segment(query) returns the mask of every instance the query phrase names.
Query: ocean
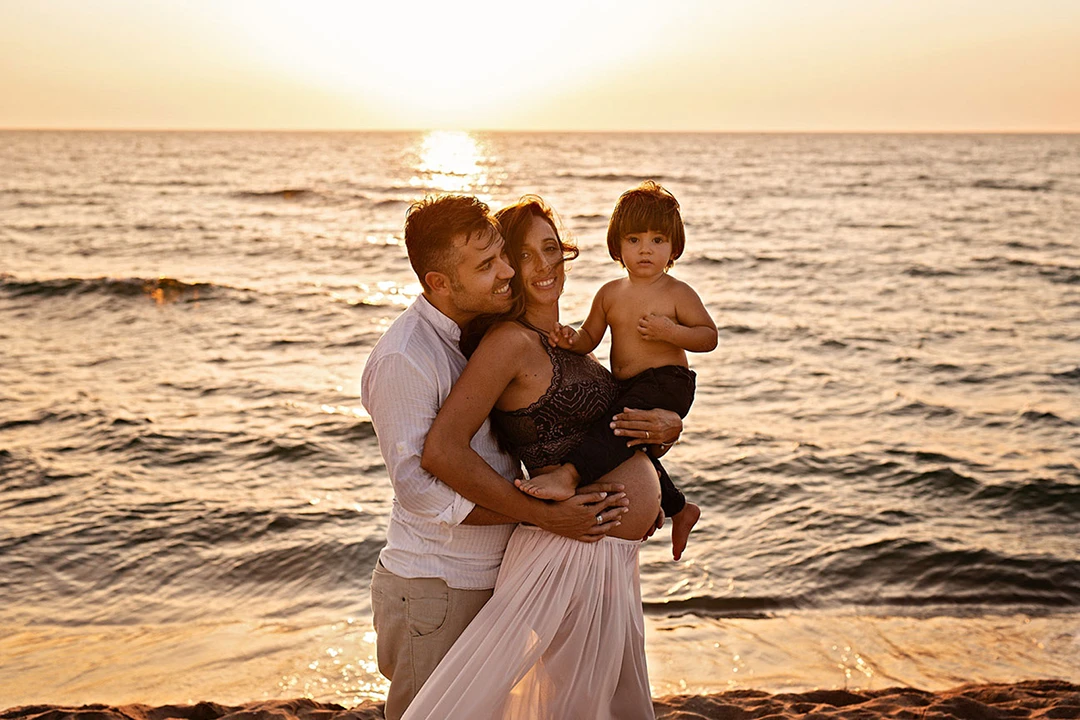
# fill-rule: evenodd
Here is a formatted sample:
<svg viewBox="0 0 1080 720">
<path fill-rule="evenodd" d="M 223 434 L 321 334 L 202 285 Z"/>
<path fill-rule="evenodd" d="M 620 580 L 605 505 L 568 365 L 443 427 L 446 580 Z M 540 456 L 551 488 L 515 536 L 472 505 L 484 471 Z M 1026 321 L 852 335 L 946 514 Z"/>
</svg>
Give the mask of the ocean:
<svg viewBox="0 0 1080 720">
<path fill-rule="evenodd" d="M 365 359 L 379 336 L 420 291 L 400 239 L 404 213 L 415 199 L 442 191 L 477 194 L 496 209 L 529 192 L 545 197 L 582 250 L 569 271 L 562 320 L 581 321 L 598 286 L 621 275 L 604 248 L 607 218 L 619 194 L 646 177 L 662 182 L 682 203 L 687 250 L 671 272 L 696 287 L 721 329 L 718 350 L 691 358 L 699 388 L 682 441 L 664 460 L 675 481 L 704 511 L 682 563 L 673 563 L 666 529 L 641 548 L 641 573 L 653 694 L 754 687 L 775 692 L 815 688 L 951 687 L 963 682 L 1055 678 L 1080 682 L 1080 206 L 1080 135 L 968 135 L 0 132 L 0 708 L 31 703 L 245 701 L 302 695 L 349 705 L 385 692 L 376 667 L 367 586 L 384 534 L 392 493 L 358 385 Z"/>
</svg>

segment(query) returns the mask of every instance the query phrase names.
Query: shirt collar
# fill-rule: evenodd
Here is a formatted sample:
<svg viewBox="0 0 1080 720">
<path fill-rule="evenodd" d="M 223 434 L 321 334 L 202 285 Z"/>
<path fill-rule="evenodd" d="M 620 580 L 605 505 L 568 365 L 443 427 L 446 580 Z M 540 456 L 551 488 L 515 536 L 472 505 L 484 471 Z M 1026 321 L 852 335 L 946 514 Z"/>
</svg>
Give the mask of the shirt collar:
<svg viewBox="0 0 1080 720">
<path fill-rule="evenodd" d="M 457 323 L 444 314 L 428 301 L 422 293 L 417 298 L 415 304 L 417 311 L 427 322 L 433 326 L 438 334 L 456 347 L 460 340 L 461 330 Z"/>
</svg>

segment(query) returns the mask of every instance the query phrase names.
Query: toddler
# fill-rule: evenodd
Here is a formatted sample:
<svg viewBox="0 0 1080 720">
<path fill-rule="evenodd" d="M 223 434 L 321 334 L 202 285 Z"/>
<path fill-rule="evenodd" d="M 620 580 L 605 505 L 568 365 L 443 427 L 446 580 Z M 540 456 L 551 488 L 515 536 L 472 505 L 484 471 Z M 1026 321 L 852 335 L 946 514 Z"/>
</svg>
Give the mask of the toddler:
<svg viewBox="0 0 1080 720">
<path fill-rule="evenodd" d="M 612 410 L 665 408 L 685 417 L 693 401 L 696 374 L 688 368 L 686 352 L 709 352 L 717 346 L 717 328 L 693 287 L 667 274 L 684 249 L 685 233 L 676 198 L 651 179 L 624 193 L 617 202 L 608 226 L 607 241 L 610 256 L 625 268 L 628 276 L 605 284 L 595 296 L 588 317 L 579 330 L 558 324 L 548 339 L 554 345 L 579 354 L 589 354 L 599 343 L 609 325 L 611 329 L 611 371 L 620 385 L 620 393 Z M 609 429 L 609 417 L 602 418 L 576 450 L 564 459 L 564 464 L 552 472 L 515 482 L 521 490 L 537 497 L 562 500 L 573 495 L 578 485 L 593 482 L 633 455 L 635 451 Z M 673 557 L 679 560 L 692 530 L 700 516 L 700 507 L 687 501 L 655 458 L 671 446 L 655 445 L 648 448 L 660 475 L 663 513 L 672 519 Z"/>
</svg>

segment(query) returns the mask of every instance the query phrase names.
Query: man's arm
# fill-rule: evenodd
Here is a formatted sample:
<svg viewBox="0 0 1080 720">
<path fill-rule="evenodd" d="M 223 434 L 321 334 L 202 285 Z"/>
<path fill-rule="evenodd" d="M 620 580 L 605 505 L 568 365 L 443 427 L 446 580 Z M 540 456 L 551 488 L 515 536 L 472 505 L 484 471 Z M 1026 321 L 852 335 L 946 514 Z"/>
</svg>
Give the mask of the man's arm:
<svg viewBox="0 0 1080 720">
<path fill-rule="evenodd" d="M 410 513 L 452 525 L 460 524 L 474 509 L 475 505 L 423 469 L 420 462 L 426 434 L 437 413 L 440 400 L 435 382 L 408 357 L 398 353 L 369 360 L 362 377 L 362 400 L 372 420 L 397 501 Z"/>
</svg>

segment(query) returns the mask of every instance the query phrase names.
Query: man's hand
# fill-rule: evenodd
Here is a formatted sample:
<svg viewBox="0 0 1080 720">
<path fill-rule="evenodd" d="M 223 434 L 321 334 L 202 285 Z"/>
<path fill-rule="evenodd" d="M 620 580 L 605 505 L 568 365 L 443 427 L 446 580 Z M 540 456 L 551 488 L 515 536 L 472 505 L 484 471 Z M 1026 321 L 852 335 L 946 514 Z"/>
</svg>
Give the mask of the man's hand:
<svg viewBox="0 0 1080 720">
<path fill-rule="evenodd" d="M 647 341 L 669 341 L 670 331 L 676 327 L 676 323 L 668 316 L 651 313 L 640 318 L 638 324 L 637 329 L 641 337 Z"/>
<path fill-rule="evenodd" d="M 547 505 L 542 521 L 537 524 L 549 532 L 584 542 L 595 542 L 603 538 L 620 523 L 620 519 L 628 508 L 630 502 L 623 491 L 624 486 L 616 483 L 595 483 L 578 488 L 578 493 L 570 499 Z"/>
<path fill-rule="evenodd" d="M 640 445 L 662 445 L 670 447 L 680 437 L 683 427 L 682 420 L 676 412 L 661 409 L 646 410 L 624 408 L 623 412 L 615 415 L 610 426 L 616 435 L 628 438 L 627 447 Z"/>
<path fill-rule="evenodd" d="M 650 539 L 654 533 L 663 527 L 665 519 L 665 515 L 662 509 L 658 511 L 658 515 L 654 524 L 647 532 L 642 539 L 644 541 Z"/>
</svg>

